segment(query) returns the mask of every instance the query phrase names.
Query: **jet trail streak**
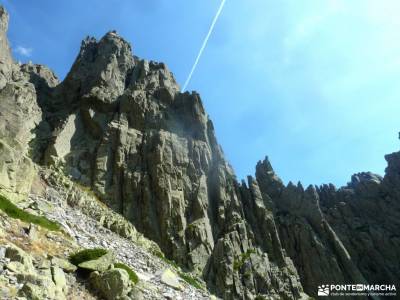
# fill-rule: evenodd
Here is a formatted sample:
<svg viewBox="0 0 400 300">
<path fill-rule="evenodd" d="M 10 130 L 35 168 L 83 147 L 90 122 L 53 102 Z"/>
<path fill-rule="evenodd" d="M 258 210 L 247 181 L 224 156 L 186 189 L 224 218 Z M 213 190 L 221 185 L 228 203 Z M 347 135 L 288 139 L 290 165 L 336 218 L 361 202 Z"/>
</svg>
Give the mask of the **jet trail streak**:
<svg viewBox="0 0 400 300">
<path fill-rule="evenodd" d="M 209 39 L 212 33 L 216 23 L 224 7 L 226 0 L 222 0 L 222 1 L 218 10 L 212 22 L 209 30 L 205 38 L 197 56 L 192 68 L 189 74 L 181 91 L 182 93 L 186 89 L 189 83 L 198 64 L 203 52 L 207 45 Z"/>
</svg>

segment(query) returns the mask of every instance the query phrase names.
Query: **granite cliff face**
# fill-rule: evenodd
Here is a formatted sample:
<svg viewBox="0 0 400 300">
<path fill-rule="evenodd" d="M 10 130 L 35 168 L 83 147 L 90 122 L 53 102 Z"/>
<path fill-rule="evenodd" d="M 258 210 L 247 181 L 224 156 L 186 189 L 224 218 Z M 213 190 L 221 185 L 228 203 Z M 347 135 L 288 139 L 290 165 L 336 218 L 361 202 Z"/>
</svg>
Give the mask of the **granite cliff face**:
<svg viewBox="0 0 400 300">
<path fill-rule="evenodd" d="M 43 164 L 55 164 L 60 166 L 77 181 L 89 187 L 109 206 L 132 222 L 139 231 L 158 243 L 165 255 L 187 269 L 200 275 L 207 281 L 210 289 L 227 298 L 249 298 L 253 295 L 262 294 L 290 299 L 301 297 L 302 290 L 297 273 L 289 258 L 285 256 L 270 211 L 265 209 L 261 199 L 257 199 L 268 223 L 263 234 L 271 235 L 271 243 L 261 248 L 254 239 L 251 224 L 247 222 L 238 184 L 216 141 L 212 123 L 205 113 L 200 97 L 197 93 L 180 93 L 172 74 L 164 64 L 146 61 L 132 56 L 130 45 L 115 33 L 109 32 L 100 41 L 90 38 L 83 41 L 79 55 L 66 79 L 44 98 L 45 115 L 43 120 L 52 129 L 40 160 Z M 249 205 L 254 205 L 255 200 L 251 199 Z M 272 247 L 267 253 L 267 247 Z"/>
<path fill-rule="evenodd" d="M 210 291 L 225 299 L 253 299 L 257 296 L 267 299 L 298 299 L 316 295 L 318 285 L 338 283 L 387 283 L 400 285 L 400 152 L 387 155 L 388 167 L 384 178 L 368 173 L 355 174 L 348 186 L 338 189 L 331 185 L 303 188 L 301 184 L 284 186 L 267 159 L 257 164 L 255 177 L 239 183 L 216 140 L 213 125 L 205 112 L 199 93 L 181 93 L 173 75 L 164 64 L 144 60 L 132 55 L 131 45 L 115 32 L 109 32 L 102 39 L 86 38 L 68 75 L 61 83 L 48 68 L 38 65 L 17 65 L 12 60 L 6 37 L 8 17 L 3 8 L 0 12 L 0 192 L 18 202 L 29 194 L 36 169 L 56 168 L 74 180 L 77 185 L 87 187 L 110 208 L 130 221 L 138 231 L 157 243 L 165 255 L 186 270 L 204 279 Z"/>
<path fill-rule="evenodd" d="M 31 183 L 29 179 L 32 175 L 34 171 L 34 166 L 30 157 L 30 143 L 35 140 L 35 136 L 34 132 L 41 120 L 43 114 L 38 101 L 37 90 L 30 77 L 36 72 L 38 76 L 45 75 L 41 78 L 49 85 L 54 85 L 58 83 L 57 79 L 47 68 L 40 66 L 35 66 L 20 65 L 13 62 L 6 34 L 8 27 L 8 15 L 4 8 L 0 7 L 0 114 L 0 187 L 4 193 L 15 199 L 20 199 L 26 197 L 29 192 Z"/>
<path fill-rule="evenodd" d="M 292 258 L 301 278 L 304 289 L 312 295 L 314 287 L 324 283 L 329 283 L 333 282 L 339 284 L 353 283 L 376 284 L 394 284 L 398 286 L 400 282 L 400 272 L 399 263 L 400 253 L 399 248 L 400 208 L 398 195 L 399 181 L 399 153 L 393 153 L 385 157 L 388 162 L 385 178 L 369 173 L 361 173 L 353 175 L 347 186 L 337 189 L 332 184 L 319 187 L 310 186 L 306 190 L 300 184 L 284 186 L 275 174 L 267 159 L 257 165 L 257 177 L 260 181 L 262 193 L 272 196 L 274 215 L 282 245 L 288 255 Z"/>
</svg>

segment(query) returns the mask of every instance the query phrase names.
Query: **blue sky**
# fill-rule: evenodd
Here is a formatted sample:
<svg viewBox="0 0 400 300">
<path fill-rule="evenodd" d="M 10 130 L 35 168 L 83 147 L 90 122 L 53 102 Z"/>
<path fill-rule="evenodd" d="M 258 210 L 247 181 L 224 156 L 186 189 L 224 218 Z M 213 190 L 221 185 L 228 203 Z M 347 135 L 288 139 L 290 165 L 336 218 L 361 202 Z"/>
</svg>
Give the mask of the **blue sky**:
<svg viewBox="0 0 400 300">
<path fill-rule="evenodd" d="M 383 155 L 398 150 L 397 133 L 400 129 L 400 29 L 400 2 L 396 0 L 245 0 L 227 0 L 226 4 L 188 89 L 199 91 L 208 112 L 213 120 L 219 141 L 240 179 L 253 172 L 256 162 L 268 155 L 276 171 L 285 182 L 290 181 L 317 184 L 332 182 L 339 186 L 345 184 L 354 172 L 369 171 L 382 174 L 386 165 Z M 3 2 L 11 16 L 9 36 L 17 60 L 46 64 L 61 78 L 65 76 L 77 54 L 82 39 L 89 34 L 99 38 L 108 30 L 115 29 L 132 44 L 134 53 L 140 57 L 165 62 L 174 73 L 179 83 L 183 85 L 220 2 L 216 0 L 116 0 L 100 1 L 8 0 Z"/>
</svg>

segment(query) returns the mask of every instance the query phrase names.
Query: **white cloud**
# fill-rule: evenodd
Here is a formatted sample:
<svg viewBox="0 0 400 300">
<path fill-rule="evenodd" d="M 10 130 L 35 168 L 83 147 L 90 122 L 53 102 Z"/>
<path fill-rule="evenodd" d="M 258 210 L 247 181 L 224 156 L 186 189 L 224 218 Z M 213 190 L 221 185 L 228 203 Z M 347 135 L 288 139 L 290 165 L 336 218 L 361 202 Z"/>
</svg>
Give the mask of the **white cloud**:
<svg viewBox="0 0 400 300">
<path fill-rule="evenodd" d="M 15 52 L 21 55 L 26 57 L 30 57 L 32 54 L 33 50 L 34 49 L 21 46 L 18 46 L 15 50 Z"/>
</svg>

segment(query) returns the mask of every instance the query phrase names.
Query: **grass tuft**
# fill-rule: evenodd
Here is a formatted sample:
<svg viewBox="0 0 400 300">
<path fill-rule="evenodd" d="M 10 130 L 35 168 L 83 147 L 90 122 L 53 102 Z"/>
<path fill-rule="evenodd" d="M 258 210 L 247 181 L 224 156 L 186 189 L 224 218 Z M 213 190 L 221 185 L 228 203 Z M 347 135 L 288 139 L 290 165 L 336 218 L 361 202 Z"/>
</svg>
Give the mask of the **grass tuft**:
<svg viewBox="0 0 400 300">
<path fill-rule="evenodd" d="M 158 250 L 154 250 L 152 254 L 156 256 L 166 263 L 172 266 L 177 269 L 179 269 L 179 266 L 173 261 L 166 258 L 162 252 Z"/>
<path fill-rule="evenodd" d="M 88 261 L 97 259 L 109 252 L 106 249 L 96 248 L 93 249 L 86 249 L 73 254 L 69 256 L 69 260 L 73 265 L 77 266 L 82 263 Z"/>
<path fill-rule="evenodd" d="M 198 289 L 203 290 L 204 290 L 204 288 L 202 284 L 201 284 L 199 280 L 192 276 L 186 273 L 182 272 L 178 272 L 179 276 L 185 281 L 189 284 Z"/>
<path fill-rule="evenodd" d="M 239 259 L 235 259 L 234 261 L 233 268 L 235 271 L 238 271 L 243 265 L 246 261 L 247 260 L 250 258 L 251 254 L 252 254 L 256 253 L 255 249 L 249 249 L 244 253 L 242 253 Z"/>
<path fill-rule="evenodd" d="M 114 263 L 114 268 L 124 269 L 128 274 L 131 281 L 135 284 L 137 284 L 139 280 L 139 279 L 136 273 L 128 266 L 122 263 L 116 263 L 115 265 Z"/>
<path fill-rule="evenodd" d="M 32 223 L 47 229 L 51 231 L 61 231 L 61 226 L 57 222 L 51 221 L 46 218 L 42 216 L 37 216 L 29 213 L 19 208 L 6 198 L 0 194 L 0 210 L 4 211 L 9 217 L 17 219 L 27 223 Z"/>
<path fill-rule="evenodd" d="M 204 288 L 200 281 L 194 277 L 187 273 L 180 271 L 179 272 L 180 268 L 174 261 L 167 259 L 161 251 L 155 249 L 155 250 L 152 251 L 152 254 L 156 256 L 166 263 L 170 265 L 176 269 L 177 270 L 180 277 L 189 284 L 198 289 L 203 290 L 204 290 Z"/>
</svg>

